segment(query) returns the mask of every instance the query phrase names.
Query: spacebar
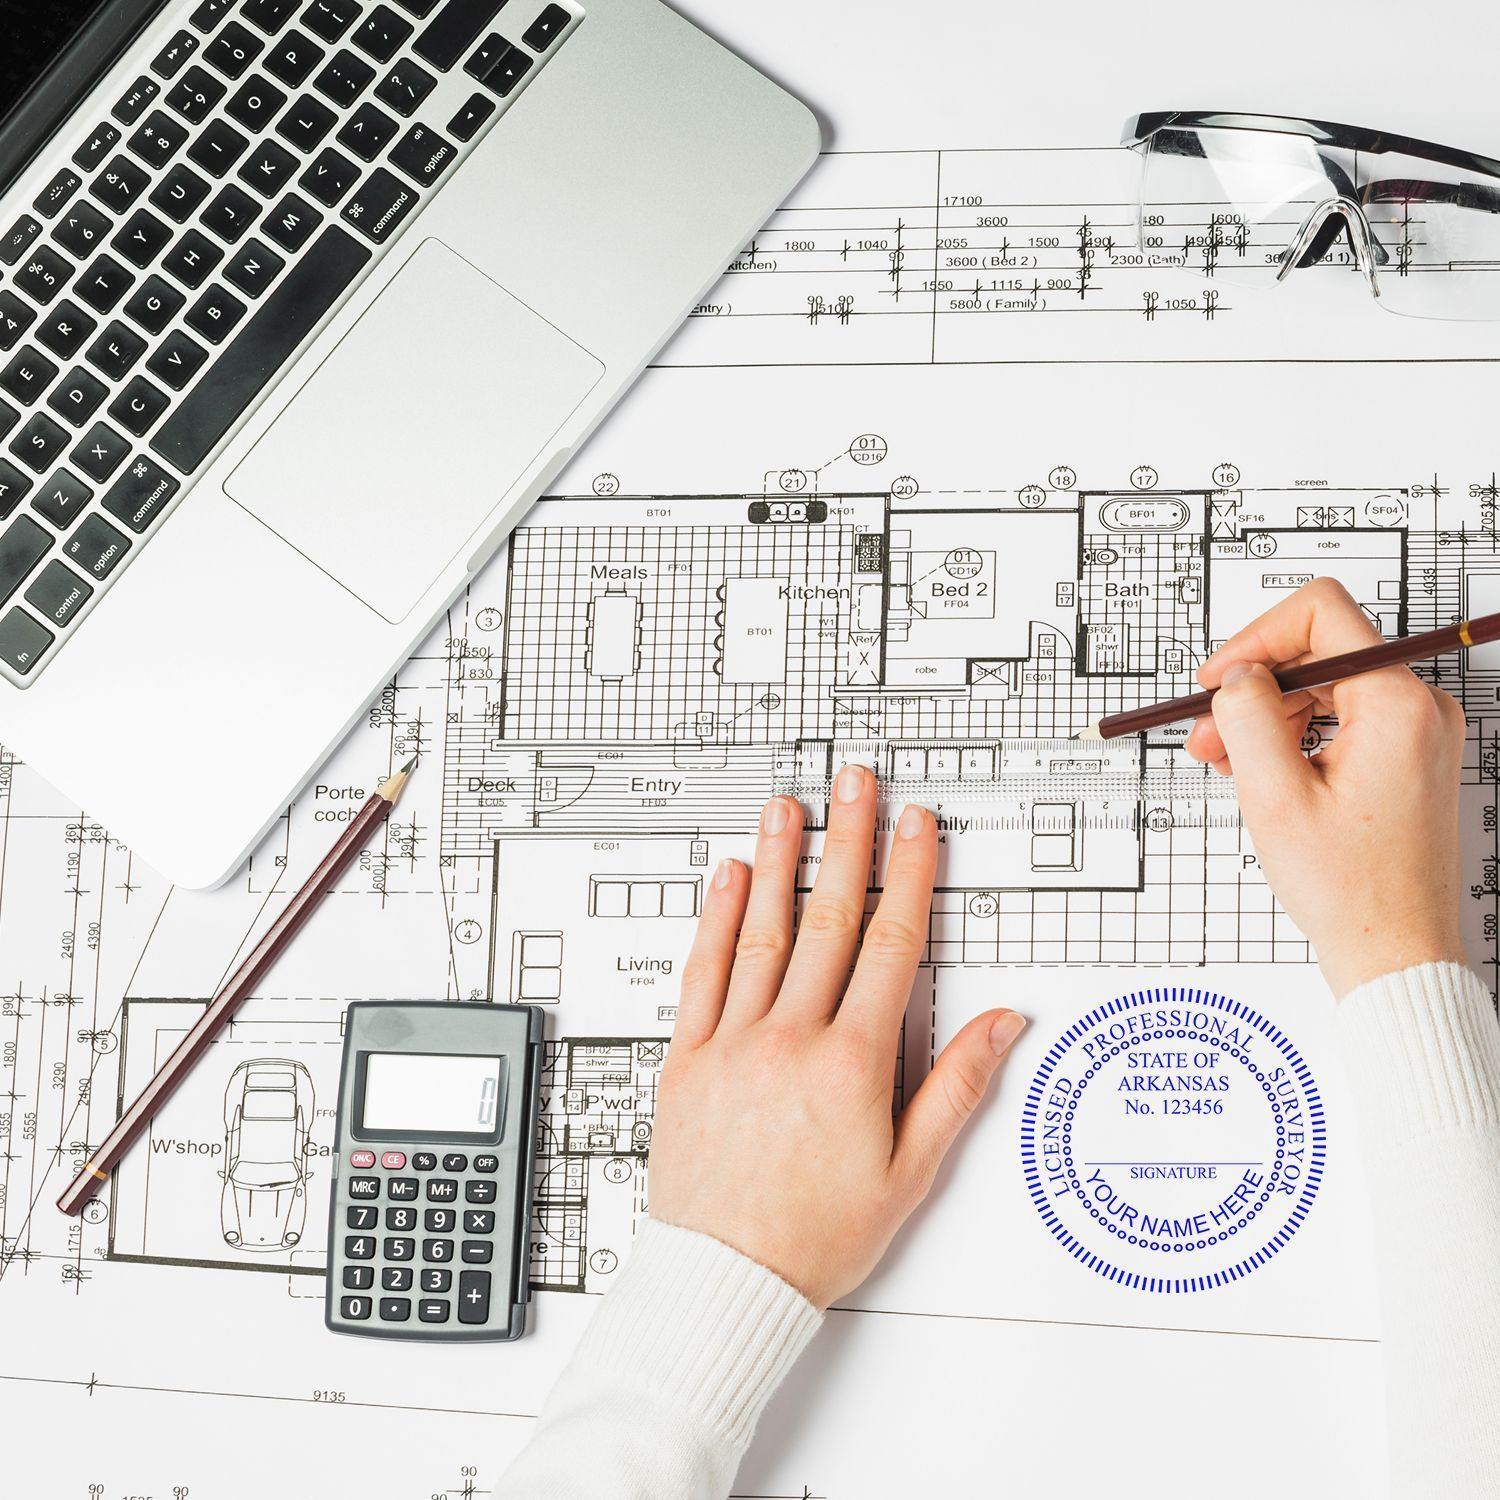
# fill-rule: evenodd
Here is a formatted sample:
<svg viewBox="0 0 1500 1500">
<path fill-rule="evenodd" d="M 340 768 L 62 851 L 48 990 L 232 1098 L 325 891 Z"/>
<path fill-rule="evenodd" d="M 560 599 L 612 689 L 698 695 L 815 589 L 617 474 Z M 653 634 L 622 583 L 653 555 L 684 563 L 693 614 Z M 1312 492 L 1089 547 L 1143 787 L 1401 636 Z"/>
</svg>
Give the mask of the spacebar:
<svg viewBox="0 0 1500 1500">
<path fill-rule="evenodd" d="M 209 368 L 152 439 L 149 447 L 186 475 L 197 468 L 335 302 L 371 257 L 373 252 L 337 226 L 329 226 L 289 271 L 280 285 Z"/>
</svg>

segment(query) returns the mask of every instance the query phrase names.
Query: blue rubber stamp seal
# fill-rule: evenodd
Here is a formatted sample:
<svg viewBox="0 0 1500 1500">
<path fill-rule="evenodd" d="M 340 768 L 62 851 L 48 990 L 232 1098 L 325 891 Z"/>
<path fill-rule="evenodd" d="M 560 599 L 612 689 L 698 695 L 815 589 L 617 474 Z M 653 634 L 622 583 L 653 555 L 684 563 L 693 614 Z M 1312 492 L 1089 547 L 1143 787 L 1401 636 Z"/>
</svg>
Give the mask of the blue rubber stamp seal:
<svg viewBox="0 0 1500 1500">
<path fill-rule="evenodd" d="M 1288 1037 L 1267 1019 L 1238 1001 L 1195 988 L 1141 990 L 1097 1007 L 1074 1024 L 1049 1049 L 1030 1086 L 1022 1116 L 1021 1155 L 1025 1181 L 1041 1219 L 1061 1245 L 1084 1266 L 1123 1286 L 1160 1294 L 1203 1291 L 1240 1279 L 1265 1264 L 1287 1244 L 1308 1215 L 1321 1182 L 1326 1154 L 1325 1114 L 1315 1081 Z"/>
</svg>

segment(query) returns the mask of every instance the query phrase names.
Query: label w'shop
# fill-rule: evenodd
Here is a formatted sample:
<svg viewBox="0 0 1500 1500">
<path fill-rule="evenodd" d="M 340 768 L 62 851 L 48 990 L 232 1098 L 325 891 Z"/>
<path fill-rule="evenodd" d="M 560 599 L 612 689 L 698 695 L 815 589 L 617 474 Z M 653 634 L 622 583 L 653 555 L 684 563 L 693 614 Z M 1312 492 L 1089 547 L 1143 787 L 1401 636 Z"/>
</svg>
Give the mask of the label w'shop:
<svg viewBox="0 0 1500 1500">
<path fill-rule="evenodd" d="M 1280 1028 L 1239 1001 L 1192 988 L 1158 988 L 1123 996 L 1085 1014 L 1050 1047 L 1030 1086 L 1022 1116 L 1021 1152 L 1025 1181 L 1038 1213 L 1058 1242 L 1083 1265 L 1120 1284 L 1149 1292 L 1180 1293 L 1207 1290 L 1241 1278 L 1266 1263 L 1288 1243 L 1311 1209 L 1322 1177 L 1327 1143 L 1321 1096 L 1305 1063 Z"/>
</svg>

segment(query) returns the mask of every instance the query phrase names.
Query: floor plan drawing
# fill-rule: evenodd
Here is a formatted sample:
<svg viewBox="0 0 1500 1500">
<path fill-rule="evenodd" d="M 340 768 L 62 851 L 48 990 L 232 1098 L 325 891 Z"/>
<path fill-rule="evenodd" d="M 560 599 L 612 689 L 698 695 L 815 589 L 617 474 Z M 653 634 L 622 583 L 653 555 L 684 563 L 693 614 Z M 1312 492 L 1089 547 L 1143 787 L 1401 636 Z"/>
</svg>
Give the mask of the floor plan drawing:
<svg viewBox="0 0 1500 1500">
<path fill-rule="evenodd" d="M 1120 122 L 1211 60 L 1246 89 L 1285 71 L 1270 37 L 1244 39 L 1245 62 L 1096 3 L 1027 17 L 1027 45 L 994 9 L 962 3 L 941 30 L 891 48 L 911 19 L 874 3 L 852 25 L 826 5 L 685 6 L 749 56 L 772 59 L 840 125 L 823 159 L 407 662 L 234 878 L 212 893 L 172 889 L 93 817 L 0 747 L 0 1491 L 73 1500 L 173 1494 L 180 1500 L 484 1497 L 520 1443 L 651 1208 L 649 1154 L 685 958 L 718 861 L 751 858 L 761 804 L 781 792 L 806 808 L 801 893 L 817 878 L 831 778 L 851 758 L 874 766 L 884 787 L 867 906 L 879 901 L 889 828 L 907 800 L 933 808 L 940 826 L 940 875 L 894 1079 L 898 1106 L 968 1017 L 1003 1002 L 1031 1018 L 1005 1079 L 874 1277 L 837 1308 L 765 1420 L 736 1489 L 769 1500 L 883 1500 L 992 1492 L 996 1456 L 947 1438 L 1007 1425 L 1005 1481 L 1017 1492 L 1092 1496 L 1115 1487 L 1118 1451 L 1160 1415 L 1161 1495 L 1179 1475 L 1212 1473 L 1224 1496 L 1379 1494 L 1380 1333 L 1363 1182 L 1328 999 L 1307 941 L 1272 898 L 1227 781 L 1185 754 L 1186 725 L 1106 744 L 1074 738 L 1103 714 L 1192 690 L 1200 664 L 1230 633 L 1313 577 L 1336 577 L 1386 637 L 1500 609 L 1500 453 L 1493 438 L 1494 327 L 1383 316 L 1353 271 L 1338 262 L 1259 293 L 1216 273 L 1254 248 L 1184 204 L 1143 251 Z M 1021 1101 L 1047 1047 L 1083 1016 L 1127 991 L 1182 984 L 1250 1006 L 1293 1039 L 1327 1111 L 1327 1162 L 1316 1204 L 1276 1262 L 1228 1287 L 1172 1299 L 1114 1285 L 1074 1264 L 1038 1222 L 1022 1177 Z M 541 1005 L 547 1033 L 530 1249 L 533 1331 L 513 1345 L 441 1348 L 332 1336 L 321 1323 L 327 1199 L 346 1006 L 376 999 Z M 420 756 L 401 806 L 79 1220 L 55 1212 L 54 1198 L 382 776 Z M 1463 921 L 1473 963 L 1500 979 L 1500 647 L 1420 668 L 1465 705 Z M 277 735 L 277 705 L 249 695 L 229 734 Z M 1258 1440 L 1224 1470 L 1224 1412 Z M 1121 1389 L 1162 1395 L 1156 1417 Z M 1314 720 L 1309 753 L 1335 730 Z"/>
</svg>

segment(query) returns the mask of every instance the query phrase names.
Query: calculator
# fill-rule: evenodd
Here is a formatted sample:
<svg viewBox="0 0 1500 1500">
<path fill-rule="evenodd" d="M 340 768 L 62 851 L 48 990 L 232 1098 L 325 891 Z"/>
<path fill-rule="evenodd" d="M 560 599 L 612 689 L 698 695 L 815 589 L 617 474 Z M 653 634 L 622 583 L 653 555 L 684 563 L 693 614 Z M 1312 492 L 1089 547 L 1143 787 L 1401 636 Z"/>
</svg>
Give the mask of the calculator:
<svg viewBox="0 0 1500 1500">
<path fill-rule="evenodd" d="M 523 1334 L 530 1293 L 527 1250 L 538 1120 L 543 1014 L 539 1007 L 460 1002 L 356 1002 L 347 1008 L 330 1210 L 326 1324 L 335 1332 L 411 1340 L 460 1341 L 512 1340 Z"/>
</svg>

